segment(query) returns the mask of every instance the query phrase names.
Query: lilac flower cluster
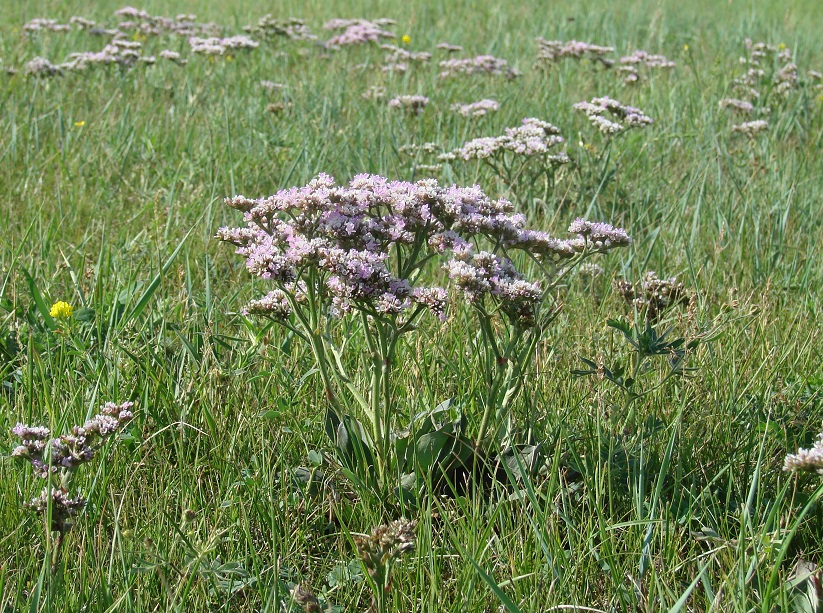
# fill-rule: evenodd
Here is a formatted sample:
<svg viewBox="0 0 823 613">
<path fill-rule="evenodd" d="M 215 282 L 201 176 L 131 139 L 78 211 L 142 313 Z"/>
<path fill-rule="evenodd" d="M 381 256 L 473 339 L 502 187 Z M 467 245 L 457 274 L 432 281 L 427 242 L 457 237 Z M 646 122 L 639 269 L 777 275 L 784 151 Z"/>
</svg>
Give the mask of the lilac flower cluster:
<svg viewBox="0 0 823 613">
<path fill-rule="evenodd" d="M 274 91 L 283 89 L 285 86 L 284 84 L 275 82 L 270 80 L 260 80 L 260 86 L 269 92 L 274 92 Z"/>
<path fill-rule="evenodd" d="M 210 36 L 217 36 L 221 34 L 222 28 L 214 23 L 199 23 L 195 14 L 179 14 L 172 18 L 163 16 L 153 16 L 146 11 L 128 6 L 115 11 L 114 15 L 119 18 L 126 19 L 118 24 L 117 29 L 122 32 L 134 31 L 144 36 L 158 36 L 169 34 L 185 37 L 189 37 L 201 35 Z"/>
<path fill-rule="evenodd" d="M 385 57 L 382 69 L 385 72 L 406 72 L 409 66 L 413 65 L 417 65 L 429 62 L 432 58 L 432 54 L 427 52 L 414 52 L 392 45 L 381 45 L 381 49 L 388 51 Z"/>
<path fill-rule="evenodd" d="M 642 77 L 640 70 L 642 68 L 647 69 L 652 68 L 673 69 L 677 65 L 662 55 L 651 54 L 642 50 L 637 50 L 626 56 L 621 57 L 619 61 L 620 65 L 617 70 L 624 74 L 624 83 L 628 85 L 638 83 Z"/>
<path fill-rule="evenodd" d="M 487 296 L 498 299 L 502 309 L 508 316 L 526 327 L 533 325 L 536 305 L 542 300 L 542 292 L 539 283 L 528 282 L 516 269 L 510 260 L 486 251 L 472 252 L 469 248 L 455 252 L 455 257 L 446 264 L 449 277 L 468 302 L 479 306 Z"/>
<path fill-rule="evenodd" d="M 452 77 L 463 74 L 468 75 L 483 74 L 496 76 L 501 75 L 511 79 L 521 76 L 520 71 L 515 68 L 509 66 L 508 61 L 489 55 L 481 55 L 473 58 L 444 60 L 439 63 L 441 70 L 439 76 L 442 78 Z"/>
<path fill-rule="evenodd" d="M 372 85 L 364 91 L 361 95 L 364 99 L 369 100 L 376 100 L 384 98 L 387 94 L 387 91 L 385 87 L 376 85 Z"/>
<path fill-rule="evenodd" d="M 309 41 L 316 40 L 317 37 L 306 24 L 304 20 L 295 18 L 289 18 L 285 20 L 275 19 L 271 14 L 267 14 L 258 20 L 256 24 L 245 26 L 243 30 L 264 40 L 271 41 L 280 38 L 284 38 L 297 41 Z"/>
<path fill-rule="evenodd" d="M 574 105 L 575 109 L 584 112 L 590 121 L 601 133 L 611 136 L 632 128 L 643 128 L 653 123 L 653 120 L 638 108 L 625 105 L 609 97 L 594 98 L 589 102 L 584 101 Z M 604 115 L 608 114 L 619 119 L 622 123 L 609 119 Z"/>
<path fill-rule="evenodd" d="M 159 55 L 163 59 L 167 60 L 182 66 L 186 64 L 187 60 L 183 58 L 179 52 L 172 51 L 167 49 L 161 51 Z"/>
<path fill-rule="evenodd" d="M 64 71 L 60 66 L 53 64 L 48 60 L 38 56 L 29 61 L 25 66 L 25 70 L 26 74 L 36 77 L 51 77 L 62 73 Z"/>
<path fill-rule="evenodd" d="M 473 274 L 489 285 L 487 291 L 514 313 L 536 300 L 536 285 L 525 283 L 507 259 L 476 254 L 471 242 L 484 238 L 490 243 L 530 252 L 533 256 L 553 261 L 627 245 L 631 241 L 625 231 L 607 225 L 576 220 L 571 229 L 578 237 L 570 240 L 554 239 L 546 233 L 524 229 L 525 217 L 514 213 L 513 205 L 505 199 L 492 200 L 478 187 L 441 187 L 433 178 L 413 183 L 389 180 L 375 175 L 358 175 L 346 186 L 337 186 L 331 177 L 321 174 L 307 185 L 280 191 L 269 198 L 251 199 L 239 195 L 226 200 L 227 205 L 244 212 L 245 227 L 219 229 L 217 238 L 234 244 L 252 274 L 275 282 L 278 290 L 246 307 L 249 312 L 268 314 L 276 318 L 287 318 L 299 300 L 312 296 L 329 301 L 336 312 L 343 314 L 355 308 L 373 315 L 395 316 L 416 304 L 443 316 L 447 295 L 441 288 L 414 288 L 411 281 L 418 273 L 418 262 L 425 262 L 433 255 L 449 251 L 455 254 L 453 281 L 470 296 L 480 296 L 466 275 Z"/>
<path fill-rule="evenodd" d="M 769 123 L 764 120 L 755 120 L 735 125 L 732 128 L 732 132 L 738 132 L 750 138 L 753 138 L 762 132 L 767 131 L 769 127 Z"/>
<path fill-rule="evenodd" d="M 456 112 L 464 117 L 476 117 L 483 116 L 491 112 L 499 110 L 500 105 L 497 101 L 490 99 L 483 99 L 474 103 L 464 104 L 455 103 L 451 106 L 451 110 Z"/>
<path fill-rule="evenodd" d="M 212 37 L 206 38 L 190 37 L 188 42 L 191 48 L 192 53 L 209 56 L 224 55 L 228 52 L 240 50 L 250 50 L 258 47 L 259 43 L 243 35 L 237 35 L 226 38 Z"/>
<path fill-rule="evenodd" d="M 811 449 L 799 448 L 796 454 L 789 454 L 785 457 L 784 462 L 783 470 L 792 472 L 801 471 L 815 472 L 820 475 L 823 475 L 823 433 L 821 433 Z"/>
<path fill-rule="evenodd" d="M 29 33 L 42 31 L 61 32 L 69 31 L 71 28 L 70 24 L 59 24 L 55 19 L 35 18 L 23 25 L 23 31 Z"/>
<path fill-rule="evenodd" d="M 325 30 L 344 30 L 339 34 L 334 36 L 324 43 L 326 49 L 335 49 L 345 46 L 379 42 L 383 39 L 392 39 L 396 37 L 394 33 L 384 29 L 385 26 L 394 25 L 394 21 L 387 19 L 370 20 L 362 19 L 347 20 L 343 19 L 334 19 L 323 25 Z"/>
<path fill-rule="evenodd" d="M 66 70 L 81 71 L 93 66 L 119 65 L 124 67 L 128 67 L 140 62 L 152 65 L 156 61 L 154 56 L 143 56 L 140 51 L 143 46 L 138 42 L 116 38 L 100 52 L 83 52 L 70 54 L 68 61 L 60 66 Z"/>
<path fill-rule="evenodd" d="M 627 304 L 640 311 L 644 312 L 647 318 L 654 320 L 658 318 L 662 312 L 673 306 L 687 304 L 690 298 L 683 282 L 678 281 L 676 277 L 659 278 L 655 271 L 647 271 L 639 283 L 632 283 L 624 279 L 616 280 L 613 285 L 615 290 Z"/>
<path fill-rule="evenodd" d="M 391 99 L 388 103 L 388 107 L 404 110 L 408 112 L 412 112 L 418 115 L 422 113 L 430 102 L 429 98 L 421 95 L 402 95 Z"/>
<path fill-rule="evenodd" d="M 467 161 L 472 160 L 486 159 L 509 152 L 526 157 L 547 155 L 547 160 L 554 164 L 564 164 L 570 161 L 565 152 L 551 153 L 552 149 L 565 142 L 558 128 L 547 122 L 534 118 L 525 118 L 520 126 L 505 129 L 503 135 L 495 137 L 485 137 L 477 138 L 467 142 L 461 147 L 440 157 L 445 161 L 460 159 Z"/>
<path fill-rule="evenodd" d="M 588 59 L 597 61 L 608 67 L 614 64 L 613 60 L 606 58 L 607 55 L 614 52 L 614 48 L 601 46 L 574 40 L 565 42 L 556 40 L 547 40 L 539 36 L 536 40 L 538 47 L 538 53 L 535 65 L 544 67 L 566 58 L 577 59 Z"/>
<path fill-rule="evenodd" d="M 73 526 L 72 519 L 84 509 L 87 501 L 79 496 L 71 498 L 66 490 L 61 488 L 47 488 L 43 489 L 40 495 L 25 503 L 24 507 L 33 511 L 40 516 L 46 515 L 51 506 L 51 531 L 65 534 L 69 532 Z"/>
<path fill-rule="evenodd" d="M 73 470 L 94 458 L 97 450 L 107 438 L 132 419 L 133 402 L 126 402 L 120 405 L 108 402 L 101 408 L 100 412 L 81 426 L 74 426 L 71 434 L 49 439 L 50 431 L 43 427 L 33 427 L 18 423 L 12 431 L 22 442 L 12 452 L 12 456 L 24 459 L 31 463 L 36 474 L 41 478 L 45 478 L 61 469 Z"/>
<path fill-rule="evenodd" d="M 739 63 L 746 68 L 746 73 L 734 80 L 734 86 L 742 98 L 748 100 L 754 100 L 761 97 L 761 90 L 764 86 L 773 85 L 777 94 L 786 95 L 791 91 L 798 88 L 797 66 L 792 61 L 792 50 L 784 45 L 774 45 L 761 42 L 755 43 L 750 39 L 745 39 L 746 55 L 739 59 Z M 773 71 L 775 65 L 780 67 Z M 773 73 L 770 80 L 769 73 Z"/>
<path fill-rule="evenodd" d="M 453 45 L 446 42 L 441 42 L 435 47 L 439 50 L 444 51 L 447 53 L 455 53 L 459 52 L 463 50 L 463 46 Z"/>
<path fill-rule="evenodd" d="M 754 107 L 751 102 L 734 98 L 726 98 L 720 100 L 719 105 L 721 109 L 729 109 L 747 115 L 749 115 L 754 112 Z"/>
</svg>

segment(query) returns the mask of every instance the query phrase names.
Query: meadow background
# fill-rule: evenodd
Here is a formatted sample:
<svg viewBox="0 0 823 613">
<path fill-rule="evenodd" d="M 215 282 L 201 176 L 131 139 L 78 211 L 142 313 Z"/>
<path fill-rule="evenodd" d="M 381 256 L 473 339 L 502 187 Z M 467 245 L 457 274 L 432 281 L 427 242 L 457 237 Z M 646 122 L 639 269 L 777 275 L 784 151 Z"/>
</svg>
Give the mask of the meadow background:
<svg viewBox="0 0 823 613">
<path fill-rule="evenodd" d="M 397 149 L 405 143 L 435 141 L 446 151 L 534 116 L 559 125 L 571 146 L 599 142 L 573 103 L 607 94 L 643 109 L 656 124 L 619 142 L 616 177 L 602 193 L 570 191 L 545 203 L 526 203 L 533 226 L 561 233 L 576 215 L 606 220 L 629 230 L 634 245 L 599 260 L 606 273 L 589 284 L 573 280 L 564 295 L 565 306 L 514 409 L 517 420 L 551 451 L 550 468 L 518 491 L 501 485 L 473 495 L 430 498 L 418 514 L 417 547 L 397 568 L 391 606 L 398 611 L 633 611 L 814 610 L 820 575 L 797 572 L 820 562 L 823 515 L 816 505 L 820 478 L 782 473 L 783 456 L 812 442 L 821 426 L 821 198 L 823 194 L 823 100 L 801 96 L 773 117 L 768 135 L 751 141 L 731 134 L 729 116 L 717 107 L 731 92 L 745 38 L 790 46 L 801 71 L 823 69 L 820 2 L 430 2 L 147 2 L 137 7 L 162 16 L 192 12 L 234 34 L 266 13 L 303 18 L 323 38 L 322 23 L 336 17 L 393 18 L 413 50 L 430 51 L 441 41 L 464 46 L 464 57 L 487 53 L 506 59 L 524 73 L 518 80 L 478 76 L 440 81 L 436 64 L 392 77 L 379 72 L 382 50 L 356 47 L 327 54 L 311 43 L 278 42 L 226 60 L 91 70 L 49 79 L 27 78 L 21 68 L 35 55 L 61 62 L 69 52 L 103 47 L 84 32 L 21 34 L 30 18 L 80 16 L 113 23 L 120 3 L 8 1 L 0 7 L 0 380 L 0 611 L 280 611 L 289 608 L 288 587 L 300 581 L 340 611 L 367 610 L 370 596 L 350 537 L 387 520 L 381 501 L 351 495 L 328 457 L 323 427 L 324 398 L 309 353 L 279 330 L 238 314 L 243 305 L 263 292 L 228 246 L 212 239 L 219 225 L 238 225 L 240 215 L 222 204 L 224 196 L 263 196 L 326 172 L 343 182 L 361 171 L 415 180 Z M 697 326 L 721 328 L 692 359 L 690 377 L 671 381 L 638 404 L 632 420 L 615 413 L 621 398 L 597 380 L 573 378 L 580 356 L 620 355 L 626 348 L 605 321 L 628 312 L 610 287 L 613 278 L 639 279 L 646 270 L 680 278 L 695 295 Z M 134 423 L 76 482 L 90 502 L 66 543 L 58 573 L 49 573 L 42 521 L 21 507 L 42 485 L 9 457 L 16 422 L 49 424 L 56 432 L 80 422 L 108 400 L 138 403 Z M 409 411 L 468 393 L 477 382 L 458 374 L 475 359 L 469 320 L 442 326 L 430 317 L 405 348 L 396 393 Z M 664 53 L 678 66 L 634 88 L 624 88 L 615 76 L 569 60 L 544 72 L 533 69 L 537 36 Z M 360 95 L 375 83 L 395 94 L 427 94 L 432 103 L 421 117 L 410 117 Z M 477 165 L 453 164 L 440 181 L 481 187 L 494 197 L 507 188 Z M 87 318 L 51 333 L 36 305 L 37 294 L 48 304 L 65 299 Z M 477 121 L 448 111 L 451 103 L 496 98 L 502 109 Z M 294 466 L 318 467 L 327 477 L 309 491 L 289 477 Z M 185 38 L 145 41 L 147 51 L 188 50 Z M 285 84 L 283 91 L 266 92 L 261 79 Z M 279 114 L 266 110 L 273 101 L 286 104 Z"/>
</svg>

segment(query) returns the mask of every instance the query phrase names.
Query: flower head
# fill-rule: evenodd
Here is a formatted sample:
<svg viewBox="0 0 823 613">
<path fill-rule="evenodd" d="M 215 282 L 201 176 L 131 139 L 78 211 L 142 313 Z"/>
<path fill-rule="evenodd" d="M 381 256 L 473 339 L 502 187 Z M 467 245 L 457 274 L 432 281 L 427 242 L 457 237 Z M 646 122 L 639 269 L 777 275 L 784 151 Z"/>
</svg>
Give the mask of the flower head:
<svg viewBox="0 0 823 613">
<path fill-rule="evenodd" d="M 58 301 L 52 305 L 49 313 L 52 318 L 59 319 L 67 319 L 72 316 L 74 310 L 73 307 L 64 301 Z"/>
</svg>

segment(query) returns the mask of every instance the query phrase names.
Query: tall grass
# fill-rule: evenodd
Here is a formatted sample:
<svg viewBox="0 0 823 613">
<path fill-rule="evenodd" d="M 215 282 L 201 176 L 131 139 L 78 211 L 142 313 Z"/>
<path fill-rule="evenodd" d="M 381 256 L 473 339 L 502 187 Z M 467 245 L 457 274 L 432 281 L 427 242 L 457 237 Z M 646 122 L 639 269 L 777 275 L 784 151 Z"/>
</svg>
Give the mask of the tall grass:
<svg viewBox="0 0 823 613">
<path fill-rule="evenodd" d="M 316 46 L 285 43 L 214 62 L 193 57 L 185 68 L 166 63 L 125 71 L 106 69 L 46 80 L 0 75 L 0 333 L 18 340 L 16 357 L 0 363 L 0 453 L 8 456 L 15 422 L 44 423 L 59 431 L 90 416 L 102 401 L 134 399 L 140 406 L 128 436 L 77 479 L 90 505 L 66 541 L 61 567 L 50 573 L 42 524 L 19 505 L 40 491 L 38 480 L 8 459 L 0 459 L 0 611 L 281 611 L 291 583 L 302 582 L 343 610 L 366 610 L 370 599 L 351 536 L 384 521 L 382 501 L 354 496 L 331 462 L 322 429 L 325 398 L 307 349 L 281 331 L 237 314 L 261 290 L 226 246 L 211 240 L 217 226 L 238 223 L 221 198 L 231 194 L 266 195 L 328 171 L 342 181 L 361 171 L 412 179 L 396 150 L 407 142 L 437 141 L 447 150 L 535 115 L 560 126 L 573 147 L 582 138 L 600 146 L 572 103 L 608 94 L 644 109 L 657 123 L 615 144 L 613 181 L 602 191 L 572 189 L 547 203 L 522 201 L 536 226 L 558 232 L 577 214 L 606 219 L 630 230 L 634 245 L 605 259 L 606 274 L 589 287 L 572 280 L 559 318 L 513 411 L 521 429 L 550 453 L 548 469 L 516 490 L 500 485 L 454 497 L 429 496 L 418 516 L 418 549 L 398 566 L 391 597 L 396 611 L 587 610 L 788 611 L 798 591 L 788 582 L 799 559 L 819 563 L 823 551 L 816 479 L 781 473 L 782 456 L 809 442 L 820 429 L 822 262 L 823 143 L 822 100 L 807 97 L 775 118 L 767 139 L 732 138 L 718 100 L 728 94 L 746 36 L 795 48 L 800 71 L 823 68 L 819 24 L 823 11 L 816 1 L 682 4 L 673 2 L 511 3 L 291 2 L 275 6 L 237 0 L 227 3 L 149 1 L 143 7 L 155 14 L 193 11 L 236 32 L 266 11 L 306 18 L 316 31 L 329 17 L 392 17 L 418 50 L 444 41 L 507 59 L 525 73 L 517 82 L 480 77 L 439 81 L 436 66 L 389 78 L 379 74 L 380 50 L 352 49 L 326 55 Z M 625 356 L 626 350 L 605 321 L 626 311 L 610 290 L 611 277 L 638 278 L 648 269 L 681 277 L 697 296 L 697 323 L 706 326 L 722 314 L 727 324 L 691 361 L 694 371 L 642 399 L 632 421 L 618 411 L 621 398 L 598 381 L 572 378 L 579 356 Z M 428 320 L 404 346 L 395 392 L 406 417 L 448 398 L 468 397 L 483 380 L 472 322 L 457 318 L 445 327 Z M 11 1 L 0 5 L 1 66 L 21 66 L 37 54 L 59 62 L 70 52 L 101 45 L 83 32 L 22 37 L 21 24 L 34 16 L 108 18 L 118 3 Z M 535 35 L 666 53 L 679 67 L 632 90 L 623 90 L 615 77 L 569 61 L 544 74 L 531 68 Z M 94 310 L 94 320 L 65 334 L 50 333 L 33 294 Z M 365 87 L 381 82 L 394 94 L 426 94 L 433 102 L 419 119 L 361 99 Z M 463 185 L 477 182 L 490 194 L 506 194 L 507 187 L 475 165 L 454 165 L 443 179 Z M 479 121 L 464 120 L 447 106 L 486 97 L 500 100 L 502 110 Z M 311 488 L 291 477 L 297 465 L 318 468 Z M 259 88 L 261 78 L 287 84 L 281 95 Z M 287 103 L 282 114 L 266 112 L 271 101 Z M 157 54 L 164 44 L 149 39 L 146 47 Z"/>
</svg>

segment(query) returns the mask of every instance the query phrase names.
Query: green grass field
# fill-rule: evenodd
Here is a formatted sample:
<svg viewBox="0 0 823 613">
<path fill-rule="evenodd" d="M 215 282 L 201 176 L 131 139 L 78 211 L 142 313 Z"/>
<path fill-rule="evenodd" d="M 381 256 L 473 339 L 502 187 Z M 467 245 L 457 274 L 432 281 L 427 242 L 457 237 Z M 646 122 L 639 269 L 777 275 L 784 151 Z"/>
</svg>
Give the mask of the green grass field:
<svg viewBox="0 0 823 613">
<path fill-rule="evenodd" d="M 45 79 L 27 75 L 25 65 L 38 55 L 59 65 L 72 51 L 100 51 L 107 39 L 78 30 L 24 34 L 23 24 L 38 16 L 66 22 L 75 14 L 115 27 L 117 2 L 5 0 L 0 12 L 0 611 L 368 611 L 372 592 L 354 538 L 401 516 L 417 520 L 416 545 L 394 567 L 391 587 L 373 611 L 823 611 L 823 520 L 821 476 L 782 471 L 785 454 L 813 445 L 823 418 L 820 320 L 823 315 L 823 92 L 807 71 L 823 71 L 822 4 L 811 0 L 780 2 L 491 2 L 362 2 L 149 1 L 139 7 L 156 16 L 191 12 L 235 35 L 264 15 L 304 18 L 321 42 L 332 35 L 321 27 L 330 18 L 393 18 L 408 50 L 433 52 L 433 60 L 399 74 L 380 71 L 385 52 L 372 43 L 328 52 L 314 42 L 279 40 L 212 59 L 192 54 L 183 35 L 131 36 L 157 63 L 94 67 Z M 595 260 L 605 271 L 590 280 L 573 275 L 552 293 L 562 310 L 539 341 L 505 415 L 513 442 L 540 445 L 543 457 L 533 473 L 443 488 L 429 482 L 413 509 L 396 502 L 391 490 L 359 487 L 340 463 L 323 428 L 328 401 L 312 350 L 296 335 L 240 310 L 273 287 L 249 274 L 232 247 L 213 239 L 218 227 L 241 225 L 242 215 L 222 203 L 229 195 L 266 196 L 328 172 L 343 184 L 360 172 L 411 181 L 426 177 L 399 148 L 433 141 L 445 153 L 476 137 L 498 135 L 528 116 L 558 125 L 574 163 L 557 172 L 554 186 L 503 181 L 487 164 L 451 161 L 434 174 L 443 185 L 479 185 L 491 198 L 508 197 L 534 227 L 560 236 L 575 217 L 607 221 L 628 230 L 633 244 Z M 448 398 L 466 408 L 468 433 L 476 433 L 489 366 L 476 320 L 458 295 L 452 295 L 445 323 L 426 315 L 397 348 L 395 374 L 388 387 L 395 429 Z M 104 402 L 135 401 L 134 419 L 72 479 L 72 490 L 89 501 L 64 538 L 22 504 L 38 495 L 44 484 L 24 461 L 12 457 L 15 424 L 46 425 L 57 435 L 90 418 Z M 692 302 L 665 311 L 656 331 L 699 341 L 680 376 L 666 377 L 665 354 L 646 361 L 638 383 L 650 390 L 632 402 L 605 378 L 572 376 L 587 357 L 599 364 L 627 363 L 631 348 L 608 320 L 643 321 L 613 290 L 613 279 L 639 280 L 648 270 L 682 281 Z M 743 72 L 746 37 L 789 49 L 799 77 L 797 88 L 756 101 L 769 130 L 751 139 L 731 129 L 741 118 L 719 107 Z M 534 67 L 538 37 L 611 46 L 614 59 L 641 48 L 676 62 L 631 86 L 596 62 L 564 60 L 543 69 Z M 572 104 L 605 95 L 643 109 L 655 122 L 607 142 Z M 492 54 L 524 73 L 517 80 L 483 74 L 439 78 L 443 41 L 465 48 L 456 58 Z M 350 340 L 344 357 L 357 385 L 367 386 L 368 359 L 356 316 L 333 321 L 331 337 Z M 387 107 L 389 97 L 421 93 L 432 100 L 420 116 Z M 463 119 L 450 105 L 496 99 L 501 109 L 481 118 Z M 300 607 L 289 593 L 296 583 L 315 593 L 322 608 Z M 70 319 L 51 318 L 50 306 L 62 300 L 74 307 Z M 159 58 L 165 48 L 189 59 L 183 67 Z M 386 99 L 363 99 L 370 86 L 386 87 Z M 433 284 L 449 284 L 440 267 L 432 267 Z M 261 79 L 285 85 L 268 92 Z"/>
</svg>

